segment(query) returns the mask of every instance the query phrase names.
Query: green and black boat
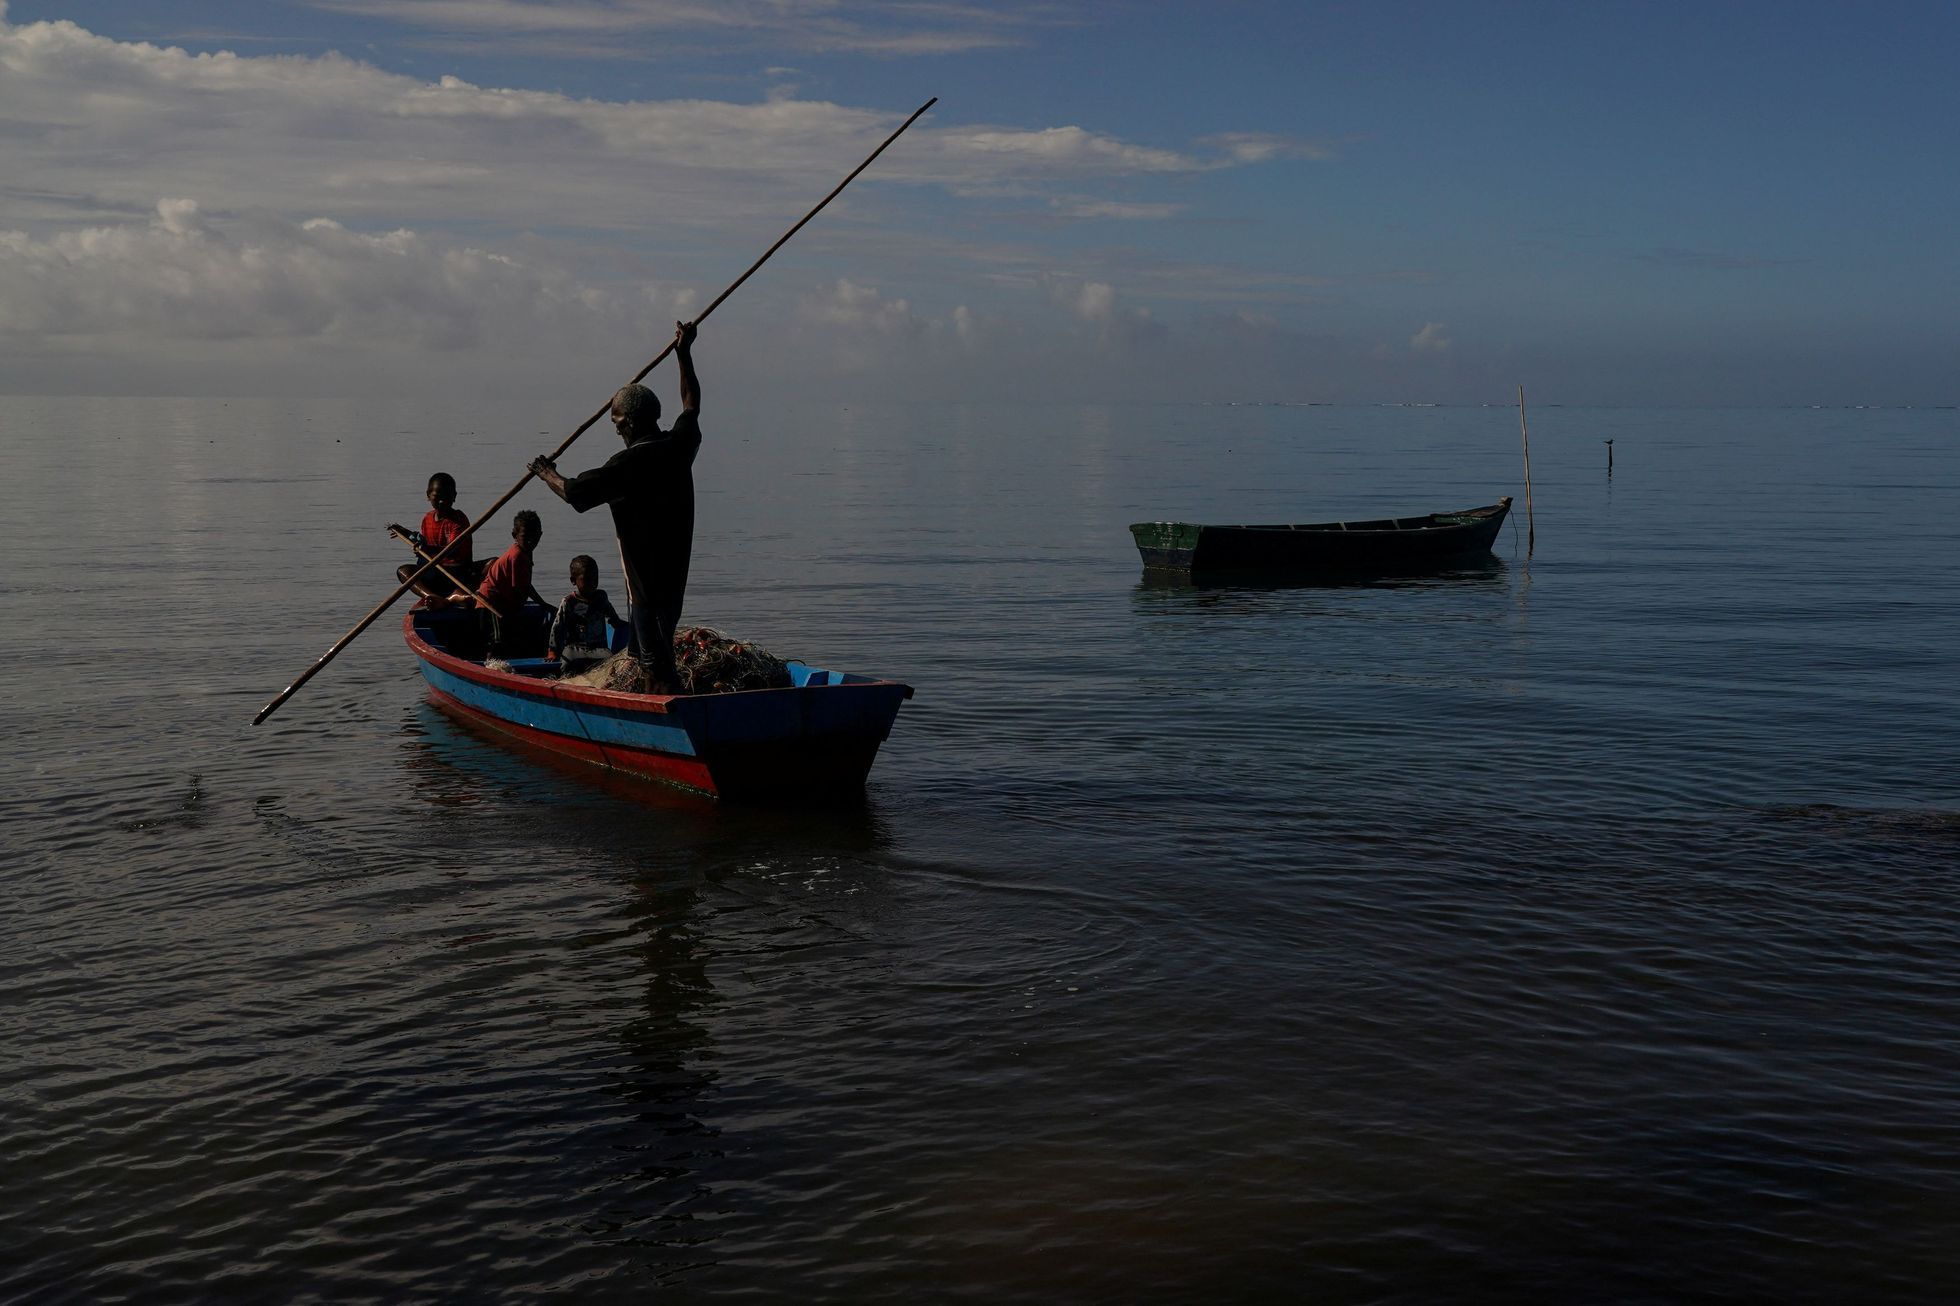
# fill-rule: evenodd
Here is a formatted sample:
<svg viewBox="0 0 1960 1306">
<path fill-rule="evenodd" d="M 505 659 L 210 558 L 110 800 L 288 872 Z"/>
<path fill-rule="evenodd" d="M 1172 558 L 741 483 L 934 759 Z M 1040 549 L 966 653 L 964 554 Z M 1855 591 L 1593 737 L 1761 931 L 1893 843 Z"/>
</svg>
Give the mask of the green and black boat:
<svg viewBox="0 0 1960 1306">
<path fill-rule="evenodd" d="M 1461 511 L 1372 520 L 1270 525 L 1211 525 L 1177 522 L 1134 523 L 1130 528 L 1147 570 L 1189 573 L 1398 573 L 1445 565 L 1489 552 L 1513 502 L 1508 495 L 1493 505 Z"/>
</svg>

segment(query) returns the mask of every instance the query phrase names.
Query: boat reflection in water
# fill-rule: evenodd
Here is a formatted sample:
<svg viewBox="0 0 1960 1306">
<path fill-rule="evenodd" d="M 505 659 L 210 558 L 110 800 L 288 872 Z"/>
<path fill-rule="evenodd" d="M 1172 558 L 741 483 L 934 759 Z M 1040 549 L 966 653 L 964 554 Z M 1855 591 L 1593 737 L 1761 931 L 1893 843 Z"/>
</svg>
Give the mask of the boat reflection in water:
<svg viewBox="0 0 1960 1306">
<path fill-rule="evenodd" d="M 714 811 L 713 799 L 669 785 L 591 766 L 482 723 L 473 716 L 430 697 L 413 705 L 405 732 L 405 765 L 417 779 L 424 798 L 436 805 L 454 807 L 524 795 L 546 803 L 602 795 L 677 814 L 696 814 Z"/>
<path fill-rule="evenodd" d="M 1509 566 L 1503 559 L 1487 553 L 1436 565 L 1379 572 L 1278 572 L 1262 570 L 1182 572 L 1152 568 L 1144 571 L 1137 585 L 1138 591 L 1208 592 L 1217 591 L 1257 592 L 1295 590 L 1475 590 L 1506 591 L 1509 586 Z"/>
<path fill-rule="evenodd" d="M 428 865 L 458 882 L 454 954 L 501 1019 L 535 1019 L 536 1033 L 522 1051 L 477 1071 L 479 1090 L 494 1101 L 482 1131 L 521 1162 L 502 1200 L 546 1202 L 564 1233 L 553 1241 L 554 1273 L 567 1280 L 630 1273 L 649 1283 L 712 1281 L 726 1258 L 723 1238 L 762 1223 L 795 1186 L 779 1187 L 774 1169 L 811 1175 L 835 1143 L 811 1101 L 822 1095 L 821 1067 L 798 1037 L 801 1021 L 819 1019 L 822 969 L 864 947 L 856 914 L 890 912 L 888 832 L 871 807 L 729 807 L 660 783 L 610 774 L 424 701 L 403 715 L 399 758 L 408 789 L 430 805 Z"/>
</svg>

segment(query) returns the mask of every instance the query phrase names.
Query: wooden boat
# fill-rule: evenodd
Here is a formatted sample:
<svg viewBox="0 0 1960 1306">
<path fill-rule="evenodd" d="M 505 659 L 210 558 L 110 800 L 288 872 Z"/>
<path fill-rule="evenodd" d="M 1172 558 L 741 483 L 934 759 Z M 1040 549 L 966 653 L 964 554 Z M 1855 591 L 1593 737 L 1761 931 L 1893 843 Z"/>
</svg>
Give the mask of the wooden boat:
<svg viewBox="0 0 1960 1306">
<path fill-rule="evenodd" d="M 873 761 L 911 687 L 896 682 L 790 663 L 792 687 L 695 695 L 650 695 L 592 688 L 556 680 L 558 664 L 541 658 L 514 658 L 492 670 L 481 659 L 458 655 L 475 639 L 476 620 L 467 613 L 415 607 L 404 619 L 403 633 L 437 704 L 515 738 L 617 772 L 670 783 L 717 797 L 791 799 L 860 793 Z"/>
<path fill-rule="evenodd" d="M 1489 552 L 1513 501 L 1507 496 L 1490 506 L 1455 512 L 1372 520 L 1283 525 L 1207 525 L 1177 522 L 1134 523 L 1130 527 L 1146 569 L 1183 572 L 1391 572 L 1421 569 Z"/>
</svg>

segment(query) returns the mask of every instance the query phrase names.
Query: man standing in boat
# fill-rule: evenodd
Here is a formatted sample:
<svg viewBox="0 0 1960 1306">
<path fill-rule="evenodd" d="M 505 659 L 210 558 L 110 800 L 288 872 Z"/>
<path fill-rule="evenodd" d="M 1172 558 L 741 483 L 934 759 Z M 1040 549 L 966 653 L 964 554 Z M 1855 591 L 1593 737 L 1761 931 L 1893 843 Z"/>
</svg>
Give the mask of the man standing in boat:
<svg viewBox="0 0 1960 1306">
<path fill-rule="evenodd" d="M 626 447 L 604 464 L 568 479 L 560 474 L 549 458 L 539 455 L 529 467 L 556 495 L 581 513 L 603 503 L 611 506 L 630 606 L 634 653 L 648 677 L 650 693 L 679 693 L 683 688 L 675 662 L 674 644 L 690 563 L 694 502 L 691 468 L 701 441 L 698 419 L 701 392 L 691 359 L 695 325 L 677 322 L 674 349 L 679 369 L 681 410 L 667 431 L 659 429 L 660 403 L 646 387 L 634 383 L 617 390 L 611 404 L 611 418 Z"/>
</svg>

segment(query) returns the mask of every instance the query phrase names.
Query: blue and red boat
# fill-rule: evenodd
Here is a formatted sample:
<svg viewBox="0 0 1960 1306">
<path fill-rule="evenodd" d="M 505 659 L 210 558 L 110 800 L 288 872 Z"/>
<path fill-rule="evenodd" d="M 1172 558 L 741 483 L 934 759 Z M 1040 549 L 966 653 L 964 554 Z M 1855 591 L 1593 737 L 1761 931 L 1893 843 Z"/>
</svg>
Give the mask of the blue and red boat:
<svg viewBox="0 0 1960 1306">
<path fill-rule="evenodd" d="M 491 670 L 481 658 L 462 656 L 477 628 L 473 618 L 454 610 L 433 612 L 419 605 L 404 619 L 404 636 L 438 705 L 524 742 L 605 768 L 725 798 L 798 799 L 860 793 L 874 759 L 911 687 L 897 682 L 788 663 L 791 687 L 690 695 L 657 695 L 593 688 L 556 679 L 560 664 L 541 658 L 516 658 Z"/>
</svg>

